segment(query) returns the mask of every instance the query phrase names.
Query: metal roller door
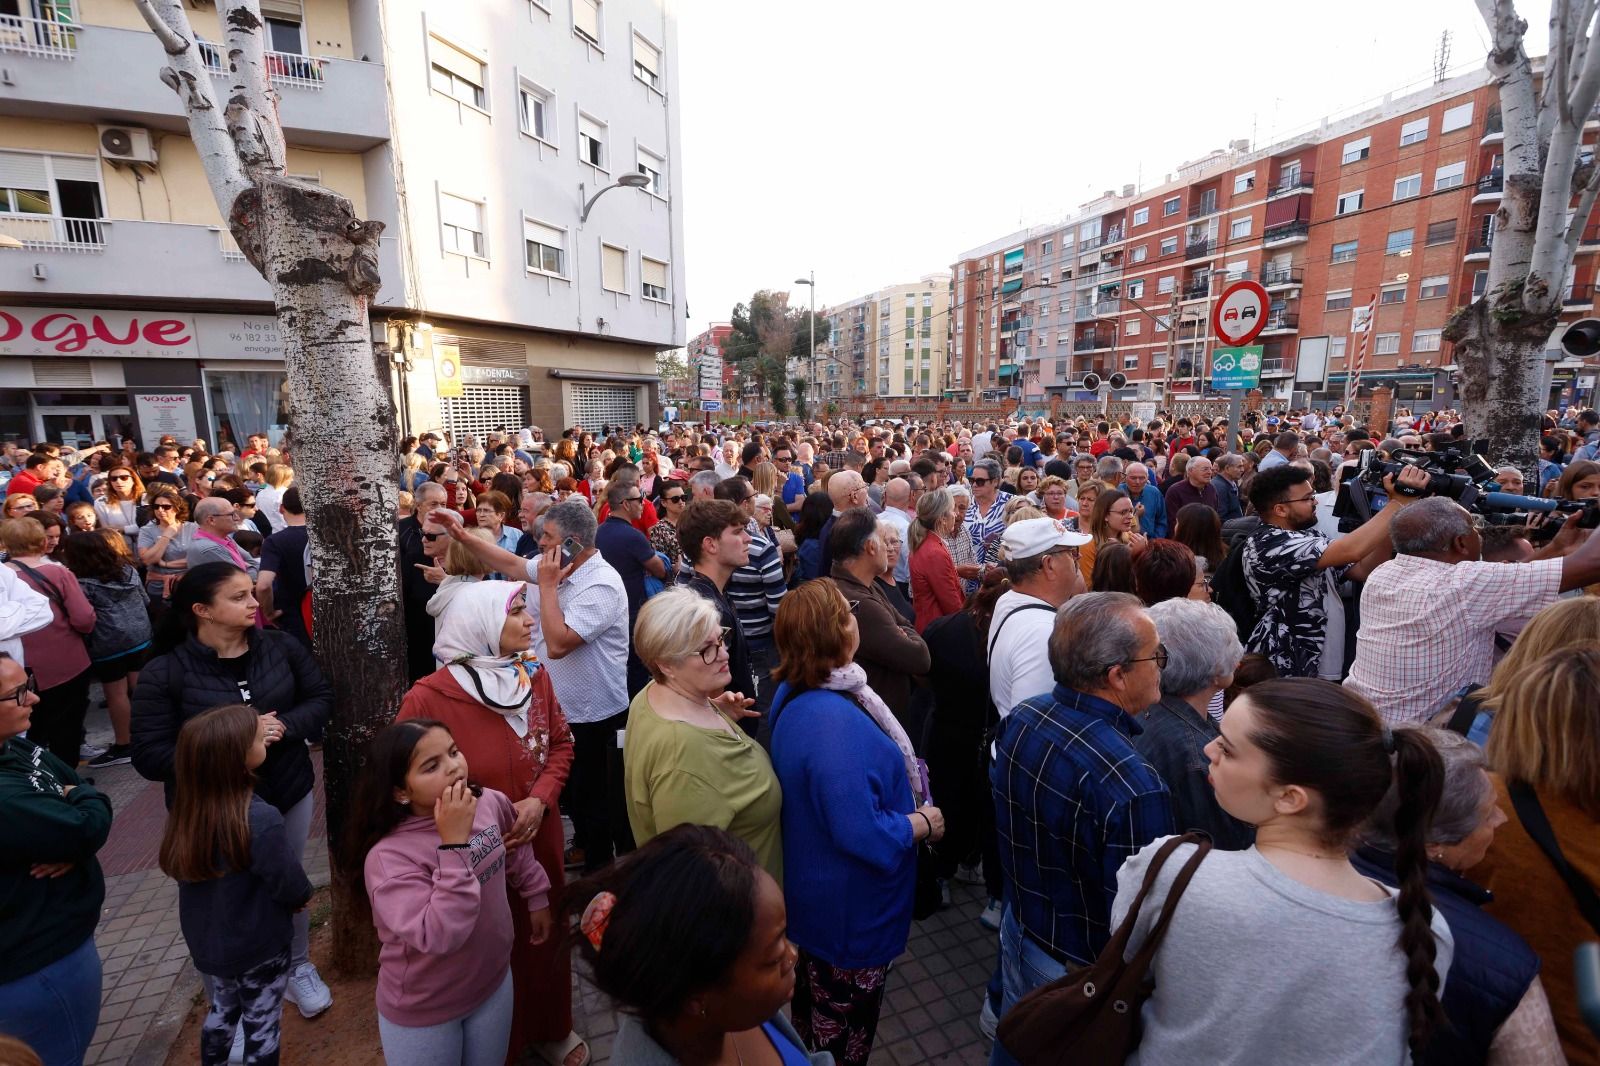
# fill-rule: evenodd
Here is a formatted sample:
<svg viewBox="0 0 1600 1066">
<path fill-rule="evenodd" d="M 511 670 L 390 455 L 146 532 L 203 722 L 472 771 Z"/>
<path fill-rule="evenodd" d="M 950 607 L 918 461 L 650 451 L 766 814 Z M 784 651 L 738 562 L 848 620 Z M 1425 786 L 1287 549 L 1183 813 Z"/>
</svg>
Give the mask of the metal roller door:
<svg viewBox="0 0 1600 1066">
<path fill-rule="evenodd" d="M 574 422 L 587 430 L 597 432 L 603 425 L 631 427 L 640 420 L 638 410 L 638 387 L 627 386 L 575 383 L 572 387 L 572 399 Z"/>
<path fill-rule="evenodd" d="M 450 430 L 455 441 L 459 442 L 471 434 L 481 444 L 488 432 L 504 427 L 513 432 L 528 425 L 526 409 L 526 390 L 519 386 L 504 386 L 464 384 L 462 397 L 441 397 L 441 406 L 446 428 Z"/>
</svg>

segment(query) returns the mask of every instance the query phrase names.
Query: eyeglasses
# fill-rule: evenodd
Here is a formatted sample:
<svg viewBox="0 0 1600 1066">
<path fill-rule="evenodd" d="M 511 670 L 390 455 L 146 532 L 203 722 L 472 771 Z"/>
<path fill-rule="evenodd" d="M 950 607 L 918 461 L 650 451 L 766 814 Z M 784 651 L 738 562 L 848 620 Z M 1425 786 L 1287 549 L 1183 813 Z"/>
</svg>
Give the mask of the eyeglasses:
<svg viewBox="0 0 1600 1066">
<path fill-rule="evenodd" d="M 24 684 L 9 694 L 0 695 L 0 703 L 14 702 L 20 707 L 26 694 L 38 694 L 38 685 L 30 667 L 27 671 L 27 679 Z"/>
<path fill-rule="evenodd" d="M 1166 667 L 1168 660 L 1168 652 L 1163 643 L 1158 645 L 1155 654 L 1151 656 L 1133 658 L 1126 660 L 1126 664 L 1130 664 L 1145 661 L 1152 661 L 1156 663 L 1158 670 Z"/>
<path fill-rule="evenodd" d="M 718 652 L 725 648 L 733 629 L 725 627 L 720 630 L 719 636 L 715 640 L 701 648 L 698 653 L 703 663 L 711 666 L 716 660 Z"/>
<path fill-rule="evenodd" d="M 1080 551 L 1077 546 L 1065 546 L 1060 548 L 1049 551 L 1044 554 L 1046 558 L 1054 556 L 1063 555 L 1069 556 L 1075 560 L 1079 559 Z"/>
<path fill-rule="evenodd" d="M 969 477 L 969 482 L 974 485 L 984 485 L 989 483 L 993 479 L 987 478 Z"/>
<path fill-rule="evenodd" d="M 166 503 L 151 504 L 151 510 L 175 510 L 174 504 Z"/>
<path fill-rule="evenodd" d="M 1305 496 L 1294 498 L 1287 498 L 1279 502 L 1285 504 L 1291 504 L 1315 500 L 1316 493 L 1312 493 Z"/>
<path fill-rule="evenodd" d="M 684 494 L 680 493 L 679 494 L 665 495 L 660 498 L 666 503 L 677 502 L 682 502 L 684 498 Z"/>
</svg>

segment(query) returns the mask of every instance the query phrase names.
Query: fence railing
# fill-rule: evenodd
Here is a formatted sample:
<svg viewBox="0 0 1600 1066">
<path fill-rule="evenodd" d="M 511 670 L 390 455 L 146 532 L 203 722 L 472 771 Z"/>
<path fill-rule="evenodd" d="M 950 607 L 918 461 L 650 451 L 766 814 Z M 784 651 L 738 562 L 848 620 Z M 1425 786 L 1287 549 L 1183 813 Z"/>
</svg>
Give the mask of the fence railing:
<svg viewBox="0 0 1600 1066">
<path fill-rule="evenodd" d="M 275 82 L 296 87 L 319 90 L 324 86 L 324 62 L 320 58 L 292 53 L 269 51 L 265 53 L 266 68 L 270 78 Z M 231 75 L 230 67 L 219 45 L 202 41 L 198 45 L 200 55 L 209 72 L 216 77 L 227 77 Z"/>
<path fill-rule="evenodd" d="M 0 234 L 21 241 L 24 247 L 35 250 L 95 253 L 104 250 L 109 234 L 109 220 L 76 218 L 52 215 L 0 213 Z"/>
<path fill-rule="evenodd" d="M 0 51 L 46 58 L 73 59 L 76 53 L 76 37 L 82 27 L 68 20 L 58 19 L 43 19 L 17 15 L 3 14 L 0 18 Z"/>
</svg>

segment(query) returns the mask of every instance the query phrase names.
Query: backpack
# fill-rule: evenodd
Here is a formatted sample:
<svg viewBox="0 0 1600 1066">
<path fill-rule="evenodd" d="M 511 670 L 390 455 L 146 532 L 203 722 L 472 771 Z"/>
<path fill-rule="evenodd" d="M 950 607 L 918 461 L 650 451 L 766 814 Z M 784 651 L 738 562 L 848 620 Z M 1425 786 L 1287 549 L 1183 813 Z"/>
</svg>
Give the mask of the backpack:
<svg viewBox="0 0 1600 1066">
<path fill-rule="evenodd" d="M 1257 605 L 1248 588 L 1242 560 L 1245 538 L 1240 538 L 1213 572 L 1211 582 L 1212 600 L 1225 610 L 1233 620 L 1241 643 L 1246 645 L 1258 619 Z"/>
</svg>

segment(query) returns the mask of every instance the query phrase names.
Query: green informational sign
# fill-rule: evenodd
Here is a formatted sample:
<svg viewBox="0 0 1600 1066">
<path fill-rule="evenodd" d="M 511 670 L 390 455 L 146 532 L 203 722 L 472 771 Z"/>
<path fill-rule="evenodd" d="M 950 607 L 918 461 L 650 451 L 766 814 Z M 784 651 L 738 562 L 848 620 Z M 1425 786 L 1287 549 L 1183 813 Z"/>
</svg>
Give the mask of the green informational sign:
<svg viewBox="0 0 1600 1066">
<path fill-rule="evenodd" d="M 1217 391 L 1254 389 L 1259 385 L 1264 348 L 1261 344 L 1239 347 L 1224 347 L 1213 350 L 1211 388 Z"/>
</svg>

